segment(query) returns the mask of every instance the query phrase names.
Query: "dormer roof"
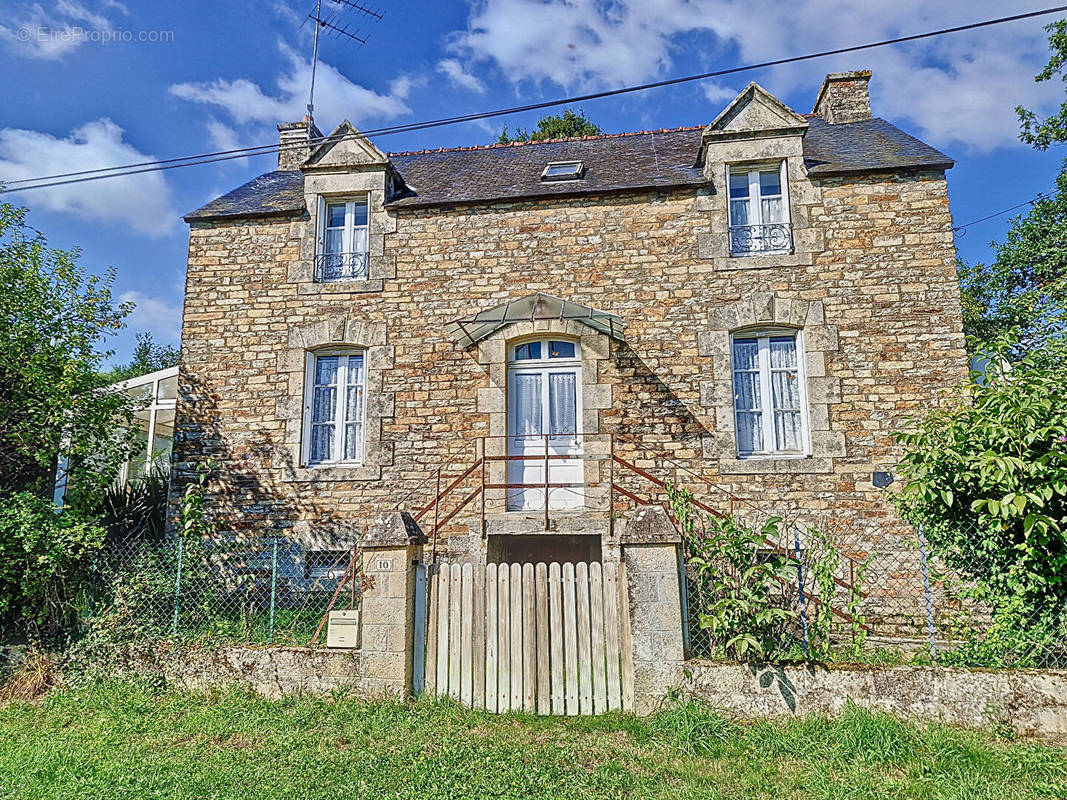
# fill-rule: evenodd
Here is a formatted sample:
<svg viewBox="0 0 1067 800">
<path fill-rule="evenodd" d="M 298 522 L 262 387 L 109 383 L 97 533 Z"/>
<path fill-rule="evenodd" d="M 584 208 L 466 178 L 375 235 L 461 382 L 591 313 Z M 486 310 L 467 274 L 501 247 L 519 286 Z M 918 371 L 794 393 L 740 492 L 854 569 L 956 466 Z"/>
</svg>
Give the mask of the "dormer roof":
<svg viewBox="0 0 1067 800">
<path fill-rule="evenodd" d="M 309 170 L 318 169 L 342 169 L 356 167 L 380 167 L 388 165 L 390 159 L 346 119 L 327 136 L 319 143 L 313 147 L 307 160 L 301 165 L 301 169 Z"/>
<path fill-rule="evenodd" d="M 797 113 L 753 81 L 728 105 L 704 131 L 704 138 L 771 136 L 792 134 L 803 135 L 809 126 L 809 120 Z"/>
</svg>

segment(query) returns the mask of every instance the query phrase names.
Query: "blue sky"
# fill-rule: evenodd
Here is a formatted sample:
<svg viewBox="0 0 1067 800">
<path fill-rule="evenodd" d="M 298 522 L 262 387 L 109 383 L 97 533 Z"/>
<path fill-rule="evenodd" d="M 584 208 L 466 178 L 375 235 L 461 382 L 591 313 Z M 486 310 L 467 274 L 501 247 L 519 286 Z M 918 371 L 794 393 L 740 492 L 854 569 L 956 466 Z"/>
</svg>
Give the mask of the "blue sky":
<svg viewBox="0 0 1067 800">
<path fill-rule="evenodd" d="M 385 13 L 378 23 L 346 10 L 340 17 L 369 37 L 365 46 L 332 35 L 321 41 L 315 120 L 325 132 L 346 117 L 362 129 L 478 111 L 837 47 L 1036 9 L 1036 2 L 897 0 L 893 3 L 839 0 L 383 0 L 367 4 Z M 312 29 L 305 19 L 315 0 L 242 0 L 169 3 L 104 0 L 0 1 L 0 125 L 0 181 L 275 141 L 275 123 L 300 119 L 306 100 Z M 1032 81 L 1048 55 L 1044 18 L 908 45 L 736 75 L 721 82 L 704 82 L 586 103 L 584 111 L 608 132 L 707 124 L 749 80 L 755 80 L 799 112 L 809 112 L 825 72 L 870 67 L 873 110 L 958 160 L 949 177 L 954 219 L 961 224 L 1029 199 L 1050 187 L 1064 152 L 1038 153 L 1018 143 L 1014 106 L 1020 103 L 1046 113 L 1063 101 L 1063 83 Z M 158 341 L 178 343 L 187 238 L 182 214 L 274 166 L 275 155 L 3 196 L 31 207 L 31 221 L 56 247 L 80 246 L 88 270 L 117 269 L 116 294 L 138 305 L 114 343 L 119 361 L 129 356 L 135 331 L 151 330 Z M 376 138 L 386 151 L 489 143 L 503 125 L 533 127 L 538 114 Z M 1002 238 L 1010 216 L 971 227 L 957 240 L 962 255 L 970 262 L 988 257 L 990 240 Z M 335 0 L 323 0 L 326 9 L 340 9 Z"/>
</svg>

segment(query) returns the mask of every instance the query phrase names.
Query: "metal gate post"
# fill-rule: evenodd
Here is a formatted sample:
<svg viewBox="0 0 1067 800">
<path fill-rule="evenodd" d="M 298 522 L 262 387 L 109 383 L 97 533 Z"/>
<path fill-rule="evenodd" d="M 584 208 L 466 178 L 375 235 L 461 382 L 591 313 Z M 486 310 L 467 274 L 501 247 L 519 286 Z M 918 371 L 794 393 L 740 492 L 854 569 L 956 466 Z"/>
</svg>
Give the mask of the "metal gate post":
<svg viewBox="0 0 1067 800">
<path fill-rule="evenodd" d="M 271 588 L 269 618 L 269 632 L 268 643 L 273 645 L 274 639 L 275 609 L 276 597 L 277 562 L 278 550 L 278 540 L 276 536 L 273 540 L 271 572 Z"/>
<path fill-rule="evenodd" d="M 424 691 L 425 682 L 426 643 L 427 621 L 427 585 L 428 579 L 426 563 L 416 564 L 414 594 L 414 626 L 412 655 L 413 659 L 412 668 L 412 691 L 414 696 L 418 696 Z"/>
<path fill-rule="evenodd" d="M 179 602 L 181 587 L 181 583 L 184 537 L 179 536 L 178 541 L 175 590 L 172 625 L 172 636 L 176 638 L 178 629 L 179 606 Z"/>
<path fill-rule="evenodd" d="M 932 661 L 936 664 L 937 658 L 932 611 L 932 597 L 929 580 L 928 565 L 926 553 L 925 538 L 921 526 L 917 526 L 920 549 L 921 566 L 924 588 L 926 618 L 929 641 L 929 648 Z"/>
<path fill-rule="evenodd" d="M 801 551 L 799 529 L 793 525 L 795 550 L 797 560 L 798 578 L 798 598 L 802 627 L 803 644 L 805 656 L 805 659 L 810 661 L 810 648 L 804 589 L 803 574 L 803 565 Z"/>
</svg>

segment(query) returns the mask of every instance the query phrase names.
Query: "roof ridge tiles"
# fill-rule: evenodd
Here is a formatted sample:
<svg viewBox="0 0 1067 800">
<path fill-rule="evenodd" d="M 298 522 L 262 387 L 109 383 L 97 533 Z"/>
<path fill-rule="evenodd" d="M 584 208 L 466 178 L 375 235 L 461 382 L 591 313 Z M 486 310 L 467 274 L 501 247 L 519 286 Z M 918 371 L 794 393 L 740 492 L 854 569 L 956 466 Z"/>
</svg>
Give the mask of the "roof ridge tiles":
<svg viewBox="0 0 1067 800">
<path fill-rule="evenodd" d="M 516 141 L 483 145 L 431 148 L 419 150 L 388 152 L 386 157 L 420 155 L 436 153 L 473 151 L 499 149 L 514 147 L 522 147 L 565 142 L 576 142 L 665 133 L 691 131 L 703 129 L 706 125 L 695 125 L 637 131 L 623 132 L 558 138 L 533 141 Z"/>
</svg>

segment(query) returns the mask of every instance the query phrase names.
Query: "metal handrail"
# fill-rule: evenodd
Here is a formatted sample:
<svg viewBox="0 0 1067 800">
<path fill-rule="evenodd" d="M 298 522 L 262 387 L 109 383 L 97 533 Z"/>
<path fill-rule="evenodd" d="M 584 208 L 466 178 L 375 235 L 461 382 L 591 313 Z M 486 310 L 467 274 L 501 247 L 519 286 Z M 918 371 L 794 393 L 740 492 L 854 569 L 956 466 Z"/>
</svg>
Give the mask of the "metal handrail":
<svg viewBox="0 0 1067 800">
<path fill-rule="evenodd" d="M 731 514 L 735 501 L 764 514 L 758 506 L 737 496 L 678 462 L 668 454 L 657 450 L 627 434 L 606 434 L 547 434 L 480 436 L 475 439 L 475 460 L 442 489 L 442 473 L 445 467 L 456 462 L 466 448 L 454 454 L 435 471 L 436 486 L 433 498 L 412 515 L 417 521 L 433 510 L 434 514 L 432 534 L 434 559 L 436 555 L 438 531 L 477 498 L 481 498 L 481 536 L 486 536 L 485 493 L 487 489 L 516 489 L 539 488 L 544 490 L 545 531 L 549 529 L 550 489 L 559 488 L 570 489 L 587 485 L 583 483 L 549 481 L 549 463 L 553 460 L 607 460 L 609 467 L 609 526 L 614 533 L 614 496 L 618 494 L 636 504 L 645 506 L 658 504 L 616 483 L 614 469 L 616 465 L 666 491 L 669 483 L 619 456 L 615 449 L 616 439 L 622 440 L 670 464 L 674 470 L 673 486 L 678 486 L 679 471 L 724 494 L 729 499 Z M 532 461 L 544 461 L 544 481 L 534 483 L 488 482 L 486 475 L 486 465 L 491 462 Z M 567 453 L 553 454 L 548 451 L 552 438 L 571 437 L 582 443 L 588 438 L 602 438 L 608 436 L 609 454 Z M 509 454 L 490 456 L 486 454 L 486 441 L 517 439 L 543 440 L 545 452 L 526 455 Z M 479 472 L 479 484 L 454 507 L 442 512 L 442 503 L 471 476 Z M 720 518 L 727 516 L 723 512 L 694 497 L 690 501 L 699 509 Z M 771 549 L 788 554 L 788 549 L 764 537 L 763 542 Z M 835 576 L 834 583 L 847 591 L 855 590 L 854 585 Z M 854 621 L 848 614 L 829 606 L 834 615 L 849 621 Z M 841 554 L 850 562 L 850 574 L 854 571 L 855 559 L 846 554 Z M 818 606 L 820 599 L 805 592 L 806 599 Z M 415 488 L 404 497 L 412 497 Z M 860 590 L 861 596 L 868 597 L 867 593 Z M 660 504 L 669 512 L 666 504 Z"/>
</svg>

